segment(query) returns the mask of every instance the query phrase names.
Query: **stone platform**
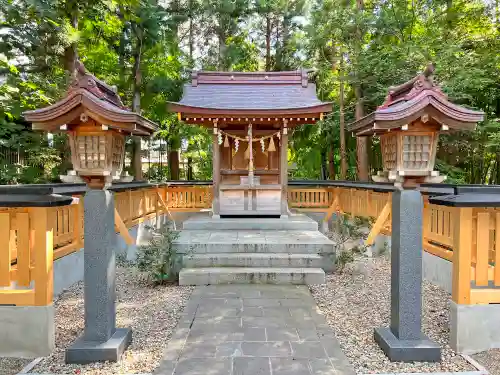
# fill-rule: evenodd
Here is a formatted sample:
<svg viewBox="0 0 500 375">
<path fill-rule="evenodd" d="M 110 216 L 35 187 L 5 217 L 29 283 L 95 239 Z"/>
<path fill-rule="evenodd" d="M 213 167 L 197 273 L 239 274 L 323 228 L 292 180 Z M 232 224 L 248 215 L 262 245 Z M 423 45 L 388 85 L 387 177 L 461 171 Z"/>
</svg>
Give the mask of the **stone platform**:
<svg viewBox="0 0 500 375">
<path fill-rule="evenodd" d="M 325 271 L 330 271 L 334 266 L 335 244 L 320 232 L 315 221 L 303 215 L 293 215 L 289 219 L 253 218 L 212 219 L 207 217 L 189 219 L 184 223 L 184 227 L 174 245 L 178 253 L 183 254 L 183 268 L 180 273 L 180 285 L 188 285 L 265 283 L 268 284 L 315 284 L 324 283 Z"/>
<path fill-rule="evenodd" d="M 194 291 L 168 344 L 162 361 L 154 375 L 351 375 L 355 375 L 354 371 L 343 353 L 333 332 L 327 324 L 323 315 L 319 314 L 314 300 L 306 286 L 245 285 L 213 285 L 200 287 Z"/>
</svg>

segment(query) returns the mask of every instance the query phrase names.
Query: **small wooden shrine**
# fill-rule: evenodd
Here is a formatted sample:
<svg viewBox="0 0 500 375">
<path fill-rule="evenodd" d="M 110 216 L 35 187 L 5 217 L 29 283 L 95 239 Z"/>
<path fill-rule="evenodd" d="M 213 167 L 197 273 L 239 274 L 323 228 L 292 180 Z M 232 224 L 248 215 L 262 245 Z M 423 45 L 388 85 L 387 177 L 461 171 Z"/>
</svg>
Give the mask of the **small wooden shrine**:
<svg viewBox="0 0 500 375">
<path fill-rule="evenodd" d="M 123 169 L 125 150 L 125 135 L 150 136 L 159 126 L 127 108 L 122 103 L 115 87 L 110 86 L 89 73 L 81 62 L 77 62 L 70 87 L 66 96 L 54 104 L 44 108 L 24 112 L 25 119 L 33 123 L 33 129 L 53 132 L 68 131 L 73 167 L 77 175 L 89 182 L 93 181 L 98 184 L 125 179 L 121 174 Z"/>
<path fill-rule="evenodd" d="M 317 98 L 315 85 L 309 82 L 307 70 L 284 72 L 257 72 L 253 73 L 231 72 L 193 72 L 191 84 L 185 85 L 183 97 L 180 102 L 169 103 L 170 110 L 178 113 L 179 119 L 187 123 L 213 128 L 213 184 L 214 188 L 213 207 L 213 217 L 249 215 L 288 217 L 287 195 L 288 141 L 288 130 L 303 124 L 314 124 L 333 108 L 331 103 L 322 102 Z"/>
<path fill-rule="evenodd" d="M 389 92 L 384 103 L 375 111 L 363 118 L 349 125 L 348 130 L 354 132 L 356 136 L 366 136 L 379 135 L 383 162 L 383 171 L 372 177 L 374 181 L 381 182 L 388 181 L 398 183 L 413 184 L 425 182 L 442 182 L 446 176 L 440 176 L 438 171 L 434 170 L 439 134 L 452 130 L 459 131 L 475 129 L 476 123 L 484 119 L 484 113 L 453 104 L 435 83 L 432 78 L 434 66 L 430 63 L 422 74 L 418 75 L 411 80 L 401 85 L 389 88 Z"/>
</svg>

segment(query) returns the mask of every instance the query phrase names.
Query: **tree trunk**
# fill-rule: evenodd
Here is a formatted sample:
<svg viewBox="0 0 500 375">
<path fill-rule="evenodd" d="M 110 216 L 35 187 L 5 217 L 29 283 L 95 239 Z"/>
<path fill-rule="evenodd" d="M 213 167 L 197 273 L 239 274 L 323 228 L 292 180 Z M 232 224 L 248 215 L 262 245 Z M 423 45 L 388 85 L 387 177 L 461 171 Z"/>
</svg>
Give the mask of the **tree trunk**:
<svg viewBox="0 0 500 375">
<path fill-rule="evenodd" d="M 134 58 L 133 75 L 134 79 L 133 84 L 133 98 L 132 107 L 133 111 L 139 114 L 141 113 L 141 90 L 142 78 L 140 68 L 142 52 L 142 30 L 138 29 L 136 25 L 136 33 L 137 41 L 136 50 L 134 54 Z M 143 180 L 142 168 L 141 145 L 141 138 L 137 136 L 132 136 L 132 164 L 134 180 Z"/>
<path fill-rule="evenodd" d="M 170 149 L 168 154 L 168 158 L 170 173 L 170 179 L 173 180 L 179 180 L 180 176 L 179 164 L 179 153 L 178 148 L 174 150 Z"/>
<path fill-rule="evenodd" d="M 225 33 L 221 30 L 220 29 L 218 34 L 219 52 L 219 59 L 218 70 L 221 71 L 226 71 L 228 67 L 226 65 L 226 50 L 227 52 L 226 38 Z"/>
<path fill-rule="evenodd" d="M 187 175 L 186 179 L 189 181 L 190 181 L 194 180 L 193 173 L 192 157 L 188 157 L 187 160 Z"/>
<path fill-rule="evenodd" d="M 64 53 L 64 66 L 66 71 L 71 75 L 75 70 L 76 62 L 78 59 L 78 55 L 77 42 L 73 42 L 73 43 L 65 48 Z M 78 29 L 78 8 L 77 4 L 72 1 L 68 1 L 66 11 L 69 18 L 71 26 L 76 30 Z"/>
<path fill-rule="evenodd" d="M 194 32 L 193 17 L 192 0 L 189 0 L 189 13 L 190 11 L 189 18 L 189 50 L 190 66 L 194 65 L 193 53 L 194 49 Z"/>
<path fill-rule="evenodd" d="M 343 56 L 341 51 L 340 55 L 339 74 L 339 110 L 340 140 L 340 147 L 341 169 L 341 180 L 345 180 L 347 175 L 347 159 L 346 150 L 345 127 L 344 102 L 344 71 Z"/>
<path fill-rule="evenodd" d="M 266 65 L 265 70 L 267 71 L 271 71 L 271 34 L 272 30 L 271 25 L 271 18 L 269 12 L 266 16 Z"/>
<path fill-rule="evenodd" d="M 335 155 L 333 143 L 330 147 L 328 155 L 328 160 L 329 164 L 328 165 L 329 175 L 329 179 L 331 180 L 335 180 L 336 176 L 335 169 L 335 160 L 334 162 Z"/>
<path fill-rule="evenodd" d="M 368 145 L 369 137 L 356 137 L 357 153 L 358 181 L 369 181 L 368 151 Z M 354 87 L 354 91 L 356 99 L 355 114 L 356 121 L 357 120 L 361 119 L 364 115 L 363 96 L 361 86 L 358 79 L 357 66 L 356 67 L 356 73 Z M 358 64 L 358 62 L 361 50 L 361 46 L 363 35 L 359 25 L 356 29 L 355 54 L 355 59 Z M 357 13 L 362 13 L 364 9 L 364 0 L 356 0 L 356 5 Z"/>
</svg>

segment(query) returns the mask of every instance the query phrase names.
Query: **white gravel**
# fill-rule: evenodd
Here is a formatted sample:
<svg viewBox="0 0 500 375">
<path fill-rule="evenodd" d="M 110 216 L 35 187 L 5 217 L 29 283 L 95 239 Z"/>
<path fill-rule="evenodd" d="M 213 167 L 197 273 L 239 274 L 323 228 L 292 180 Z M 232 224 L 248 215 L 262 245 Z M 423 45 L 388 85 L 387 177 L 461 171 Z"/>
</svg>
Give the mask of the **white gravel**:
<svg viewBox="0 0 500 375">
<path fill-rule="evenodd" d="M 365 373 L 401 373 L 475 371 L 474 367 L 449 347 L 449 294 L 438 287 L 424 281 L 423 286 L 423 331 L 430 338 L 440 344 L 442 351 L 442 363 L 412 363 L 390 362 L 373 339 L 373 330 L 377 327 L 388 327 L 390 322 L 390 260 L 383 256 L 376 258 L 357 258 L 353 263 L 348 265 L 341 274 L 337 273 L 327 276 L 327 284 L 310 287 L 320 309 L 326 316 L 328 323 L 335 332 L 343 350 L 358 374 Z"/>
<path fill-rule="evenodd" d="M 78 283 L 62 294 L 55 304 L 56 310 L 56 349 L 51 356 L 43 360 L 31 370 L 31 373 L 108 375 L 115 374 L 124 374 L 151 373 L 158 366 L 167 343 L 193 288 L 174 285 L 159 286 L 155 287 L 146 284 L 133 268 L 117 268 L 117 317 L 116 321 L 118 327 L 131 327 L 133 331 L 133 342 L 118 363 L 97 363 L 86 365 L 65 365 L 64 360 L 64 351 L 70 345 L 82 334 L 84 322 L 83 283 Z"/>
</svg>

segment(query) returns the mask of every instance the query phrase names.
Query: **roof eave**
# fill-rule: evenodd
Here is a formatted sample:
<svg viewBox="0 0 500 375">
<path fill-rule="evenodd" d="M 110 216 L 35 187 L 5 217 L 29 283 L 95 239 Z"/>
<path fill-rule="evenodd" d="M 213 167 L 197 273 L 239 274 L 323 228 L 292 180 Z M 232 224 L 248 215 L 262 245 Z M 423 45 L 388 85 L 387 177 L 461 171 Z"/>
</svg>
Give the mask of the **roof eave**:
<svg viewBox="0 0 500 375">
<path fill-rule="evenodd" d="M 46 129 L 54 130 L 61 126 L 70 122 L 82 113 L 85 113 L 95 120 L 118 129 L 139 135 L 145 135 L 150 134 L 157 130 L 158 125 L 136 113 L 118 108 L 107 102 L 103 101 L 85 90 L 77 90 L 65 98 L 47 107 L 35 110 L 23 112 L 23 115 L 26 120 L 34 124 L 33 128 L 40 130 Z"/>
<path fill-rule="evenodd" d="M 233 108 L 229 109 L 213 108 L 197 107 L 183 104 L 176 102 L 167 102 L 168 108 L 170 111 L 184 113 L 206 115 L 212 115 L 216 117 L 218 115 L 226 115 L 231 114 L 240 116 L 251 115 L 256 115 L 260 114 L 265 115 L 292 115 L 296 114 L 298 115 L 308 113 L 318 113 L 331 112 L 333 105 L 331 102 L 324 102 L 318 105 L 308 107 L 267 109 L 241 109 Z"/>
</svg>

